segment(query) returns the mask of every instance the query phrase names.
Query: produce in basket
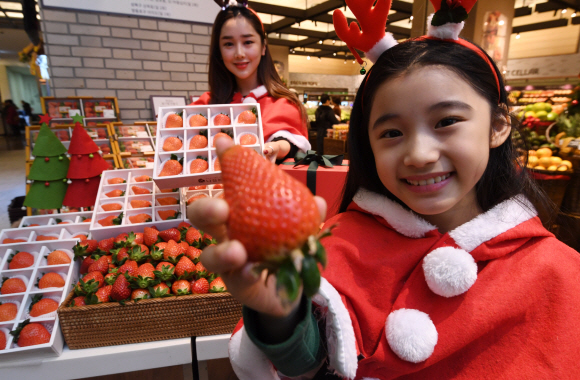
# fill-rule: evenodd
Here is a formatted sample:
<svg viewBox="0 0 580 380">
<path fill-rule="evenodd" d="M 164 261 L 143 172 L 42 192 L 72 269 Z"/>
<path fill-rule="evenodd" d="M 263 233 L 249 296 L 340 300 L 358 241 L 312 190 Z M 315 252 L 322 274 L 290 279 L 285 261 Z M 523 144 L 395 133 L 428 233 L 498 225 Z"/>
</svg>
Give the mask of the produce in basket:
<svg viewBox="0 0 580 380">
<path fill-rule="evenodd" d="M 122 302 L 137 301 L 142 299 L 184 295 L 191 294 L 191 289 L 196 281 L 203 279 L 199 284 L 207 284 L 207 292 L 225 292 L 226 288 L 220 280 L 216 281 L 217 275 L 206 270 L 199 261 L 203 248 L 215 242 L 212 237 L 194 228 L 189 223 L 181 222 L 178 227 L 160 231 L 152 227 L 145 227 L 143 233 L 139 232 L 122 233 L 114 238 L 104 239 L 95 244 L 101 248 L 92 249 L 92 255 L 85 258 L 81 267 L 81 273 L 94 269 L 80 279 L 74 289 L 76 296 L 68 306 L 79 306 L 110 302 Z M 89 255 L 88 248 L 77 243 L 75 247 L 75 255 L 81 257 L 85 254 Z M 202 293 L 203 287 L 196 292 Z"/>
<path fill-rule="evenodd" d="M 326 265 L 325 250 L 316 237 L 321 220 L 317 205 L 311 192 L 302 184 L 259 155 L 255 150 L 235 144 L 220 155 L 225 198 L 230 208 L 228 223 L 228 234 L 230 238 L 240 241 L 246 249 L 249 261 L 258 263 L 255 268 L 259 273 L 265 269 L 277 276 L 277 287 L 282 296 L 293 301 L 297 296 L 302 281 L 305 294 L 312 297 L 317 291 L 321 282 L 318 264 Z"/>
</svg>

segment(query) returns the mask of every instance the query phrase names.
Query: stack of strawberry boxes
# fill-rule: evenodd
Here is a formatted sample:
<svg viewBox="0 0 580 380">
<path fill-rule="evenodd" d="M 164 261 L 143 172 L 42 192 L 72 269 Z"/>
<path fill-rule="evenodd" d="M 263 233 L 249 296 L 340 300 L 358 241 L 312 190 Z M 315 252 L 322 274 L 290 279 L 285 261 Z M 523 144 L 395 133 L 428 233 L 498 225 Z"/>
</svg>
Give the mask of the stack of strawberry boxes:
<svg viewBox="0 0 580 380">
<path fill-rule="evenodd" d="M 72 248 L 80 238 L 85 239 L 89 238 L 88 223 L 75 223 L 86 216 L 71 214 L 63 215 L 63 220 L 55 224 L 58 219 L 50 216 L 28 217 L 23 220 L 22 228 L 18 229 L 3 230 L 0 235 L 0 361 L 11 361 L 59 355 L 63 348 L 63 339 L 59 329 L 59 322 L 56 310 L 59 304 L 65 299 L 78 276 L 78 262 L 74 260 Z"/>
</svg>

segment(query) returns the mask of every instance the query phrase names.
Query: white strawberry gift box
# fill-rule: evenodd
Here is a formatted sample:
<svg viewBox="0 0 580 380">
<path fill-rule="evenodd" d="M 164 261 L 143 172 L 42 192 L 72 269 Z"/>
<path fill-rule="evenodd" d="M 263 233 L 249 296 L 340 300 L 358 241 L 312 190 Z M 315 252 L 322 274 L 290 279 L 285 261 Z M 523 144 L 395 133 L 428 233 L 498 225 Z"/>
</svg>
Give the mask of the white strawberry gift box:
<svg viewBox="0 0 580 380">
<path fill-rule="evenodd" d="M 198 185 L 207 185 L 221 183 L 221 171 L 216 165 L 217 155 L 214 143 L 215 137 L 220 133 L 228 134 L 236 144 L 243 144 L 261 154 L 264 147 L 264 140 L 259 103 L 245 103 L 241 104 L 201 105 L 178 107 L 160 107 L 158 111 L 158 132 L 156 144 L 153 179 L 160 188 L 175 187 L 186 187 Z M 183 168 L 181 173 L 173 175 L 162 175 L 165 164 L 172 159 L 172 154 L 174 159 L 181 161 Z M 165 141 L 171 137 L 181 139 L 182 147 L 177 150 L 167 151 L 163 149 Z M 193 147 L 190 149 L 192 139 L 201 133 L 206 134 L 207 140 L 207 146 L 202 148 Z M 198 158 L 205 160 L 208 166 L 205 171 L 197 173 L 191 171 L 191 163 Z M 248 111 L 256 116 L 254 123 L 244 123 L 244 118 L 239 116 Z M 176 114 L 180 116 L 182 120 L 181 125 L 168 121 L 175 119 Z M 200 114 L 207 121 L 207 125 L 199 126 Z"/>
</svg>

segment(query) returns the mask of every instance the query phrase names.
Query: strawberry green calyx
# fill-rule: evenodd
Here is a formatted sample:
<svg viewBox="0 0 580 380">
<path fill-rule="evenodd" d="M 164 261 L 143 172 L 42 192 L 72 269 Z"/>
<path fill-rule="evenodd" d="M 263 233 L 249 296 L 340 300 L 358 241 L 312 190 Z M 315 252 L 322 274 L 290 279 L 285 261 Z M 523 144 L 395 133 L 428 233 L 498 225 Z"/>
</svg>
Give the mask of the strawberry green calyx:
<svg viewBox="0 0 580 380">
<path fill-rule="evenodd" d="M 171 295 L 169 291 L 169 288 L 166 284 L 164 287 L 160 286 L 157 286 L 149 287 L 149 291 L 151 295 L 152 298 L 160 298 L 172 296 Z"/>
<path fill-rule="evenodd" d="M 253 107 L 251 110 L 251 111 L 255 116 L 259 116 L 257 115 L 257 111 L 256 107 Z"/>
<path fill-rule="evenodd" d="M 28 319 L 18 324 L 18 325 L 16 329 L 12 331 L 10 331 L 10 336 L 11 334 L 14 338 L 14 342 L 18 342 L 19 341 L 19 337 L 21 332 L 26 325 L 30 324 L 30 319 Z"/>
<path fill-rule="evenodd" d="M 139 263 L 143 261 L 147 258 L 146 252 L 142 250 L 141 246 L 137 245 L 136 244 L 129 252 L 129 259 Z"/>
<path fill-rule="evenodd" d="M 201 135 L 207 138 L 208 136 L 208 131 L 206 128 L 205 130 L 201 130 L 199 133 L 199 135 Z M 202 116 L 204 115 L 199 114 Z"/>
<path fill-rule="evenodd" d="M 83 296 L 96 293 L 99 288 L 99 284 L 97 280 L 91 279 L 86 282 L 82 279 L 79 280 L 79 285 L 75 286 L 74 291 L 77 296 Z"/>
<path fill-rule="evenodd" d="M 181 214 L 181 212 L 178 212 L 176 213 L 172 216 L 167 217 L 166 220 L 175 220 L 179 218 Z"/>
<path fill-rule="evenodd" d="M 40 294 L 32 297 L 32 299 L 31 303 L 29 307 L 29 312 L 31 311 L 34 305 L 35 304 L 39 302 L 43 297 L 43 296 L 44 295 Z"/>
<path fill-rule="evenodd" d="M 157 247 L 158 246 L 153 246 L 155 247 L 150 251 L 150 255 L 151 259 L 155 261 L 159 261 L 163 259 L 163 254 L 164 250 Z"/>
<path fill-rule="evenodd" d="M 173 280 L 175 278 L 174 273 L 174 267 L 167 265 L 168 266 L 162 265 L 161 270 L 162 271 L 154 271 L 153 273 L 155 274 L 156 278 L 164 282 Z"/>
<path fill-rule="evenodd" d="M 227 135 L 233 139 L 233 131 L 230 129 L 221 129 L 221 132 Z"/>
<path fill-rule="evenodd" d="M 122 221 L 123 217 L 123 213 L 120 213 L 116 219 L 115 217 L 112 221 L 113 225 L 120 225 Z"/>
<path fill-rule="evenodd" d="M 130 280 L 131 287 L 137 289 L 147 289 L 151 286 L 153 286 L 157 284 L 159 282 L 149 277 L 144 277 L 140 275 L 137 277 L 135 277 Z"/>
</svg>

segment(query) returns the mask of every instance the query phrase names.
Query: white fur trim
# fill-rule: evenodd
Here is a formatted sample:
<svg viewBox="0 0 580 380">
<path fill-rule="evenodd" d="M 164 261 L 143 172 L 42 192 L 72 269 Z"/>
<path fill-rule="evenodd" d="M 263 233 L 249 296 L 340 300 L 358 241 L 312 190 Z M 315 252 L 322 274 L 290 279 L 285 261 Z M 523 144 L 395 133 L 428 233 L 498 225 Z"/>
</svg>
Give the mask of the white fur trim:
<svg viewBox="0 0 580 380">
<path fill-rule="evenodd" d="M 443 25 L 439 26 L 435 26 L 431 25 L 432 19 L 435 14 L 431 14 L 427 20 L 427 35 L 433 37 L 441 39 L 451 39 L 455 40 L 459 39 L 459 35 L 463 29 L 465 24 L 463 21 L 460 23 L 447 23 Z"/>
<path fill-rule="evenodd" d="M 472 251 L 480 245 L 488 240 L 492 239 L 526 221 L 535 217 L 538 214 L 532 204 L 522 195 L 518 195 L 499 204 L 487 212 L 479 215 L 479 216 L 449 232 L 449 234 L 459 246 L 468 252 Z"/>
<path fill-rule="evenodd" d="M 268 92 L 265 86 L 261 85 L 253 90 L 248 94 L 248 96 L 243 99 L 242 103 L 256 103 L 258 98 L 259 99 L 268 94 Z"/>
<path fill-rule="evenodd" d="M 436 294 L 447 298 L 459 295 L 467 291 L 475 282 L 477 278 L 477 264 L 471 255 L 464 250 L 451 247 L 440 247 L 429 253 L 423 260 L 422 265 L 426 281 L 430 289 Z"/>
<path fill-rule="evenodd" d="M 264 353 L 255 346 L 245 331 L 245 327 L 243 327 L 230 338 L 228 349 L 230 361 L 233 369 L 237 376 L 241 380 L 253 380 L 257 379 L 270 380 L 281 380 L 271 363 L 267 358 Z"/>
<path fill-rule="evenodd" d="M 438 338 L 438 334 L 434 324 L 426 313 L 413 309 L 399 309 L 389 314 L 386 323 L 386 337 L 390 347 L 393 351 L 400 359 L 414 363 L 419 363 L 424 361 L 431 356 L 437 343 Z"/>
<path fill-rule="evenodd" d="M 374 215 L 380 216 L 384 219 L 398 232 L 405 236 L 415 238 L 423 237 L 428 232 L 437 228 L 410 211 L 406 210 L 400 205 L 384 196 L 375 193 L 361 188 L 352 200 L 361 208 Z"/>
<path fill-rule="evenodd" d="M 248 95 L 248 97 L 244 98 L 242 102 L 243 103 L 257 103 L 257 100 L 249 95 L 251 95 L 252 94 Z"/>
<path fill-rule="evenodd" d="M 319 305 L 322 310 L 327 309 L 325 316 L 326 320 L 326 332 L 329 361 L 329 367 L 338 375 L 347 379 L 355 379 L 358 363 L 356 351 L 356 343 L 351 319 L 349 313 L 344 304 L 340 295 L 337 291 L 326 279 L 322 278 L 320 287 L 318 293 L 312 298 L 313 302 Z"/>
<path fill-rule="evenodd" d="M 284 130 L 281 130 L 274 133 L 265 143 L 272 141 L 275 137 L 282 137 L 286 139 L 298 147 L 299 150 L 306 152 L 311 149 L 311 145 L 307 138 L 301 135 L 296 135 Z"/>
<path fill-rule="evenodd" d="M 392 33 L 387 33 L 367 52 L 365 52 L 366 57 L 374 64 L 382 54 L 384 52 L 394 46 L 398 44 L 398 43 L 393 36 Z"/>
</svg>

